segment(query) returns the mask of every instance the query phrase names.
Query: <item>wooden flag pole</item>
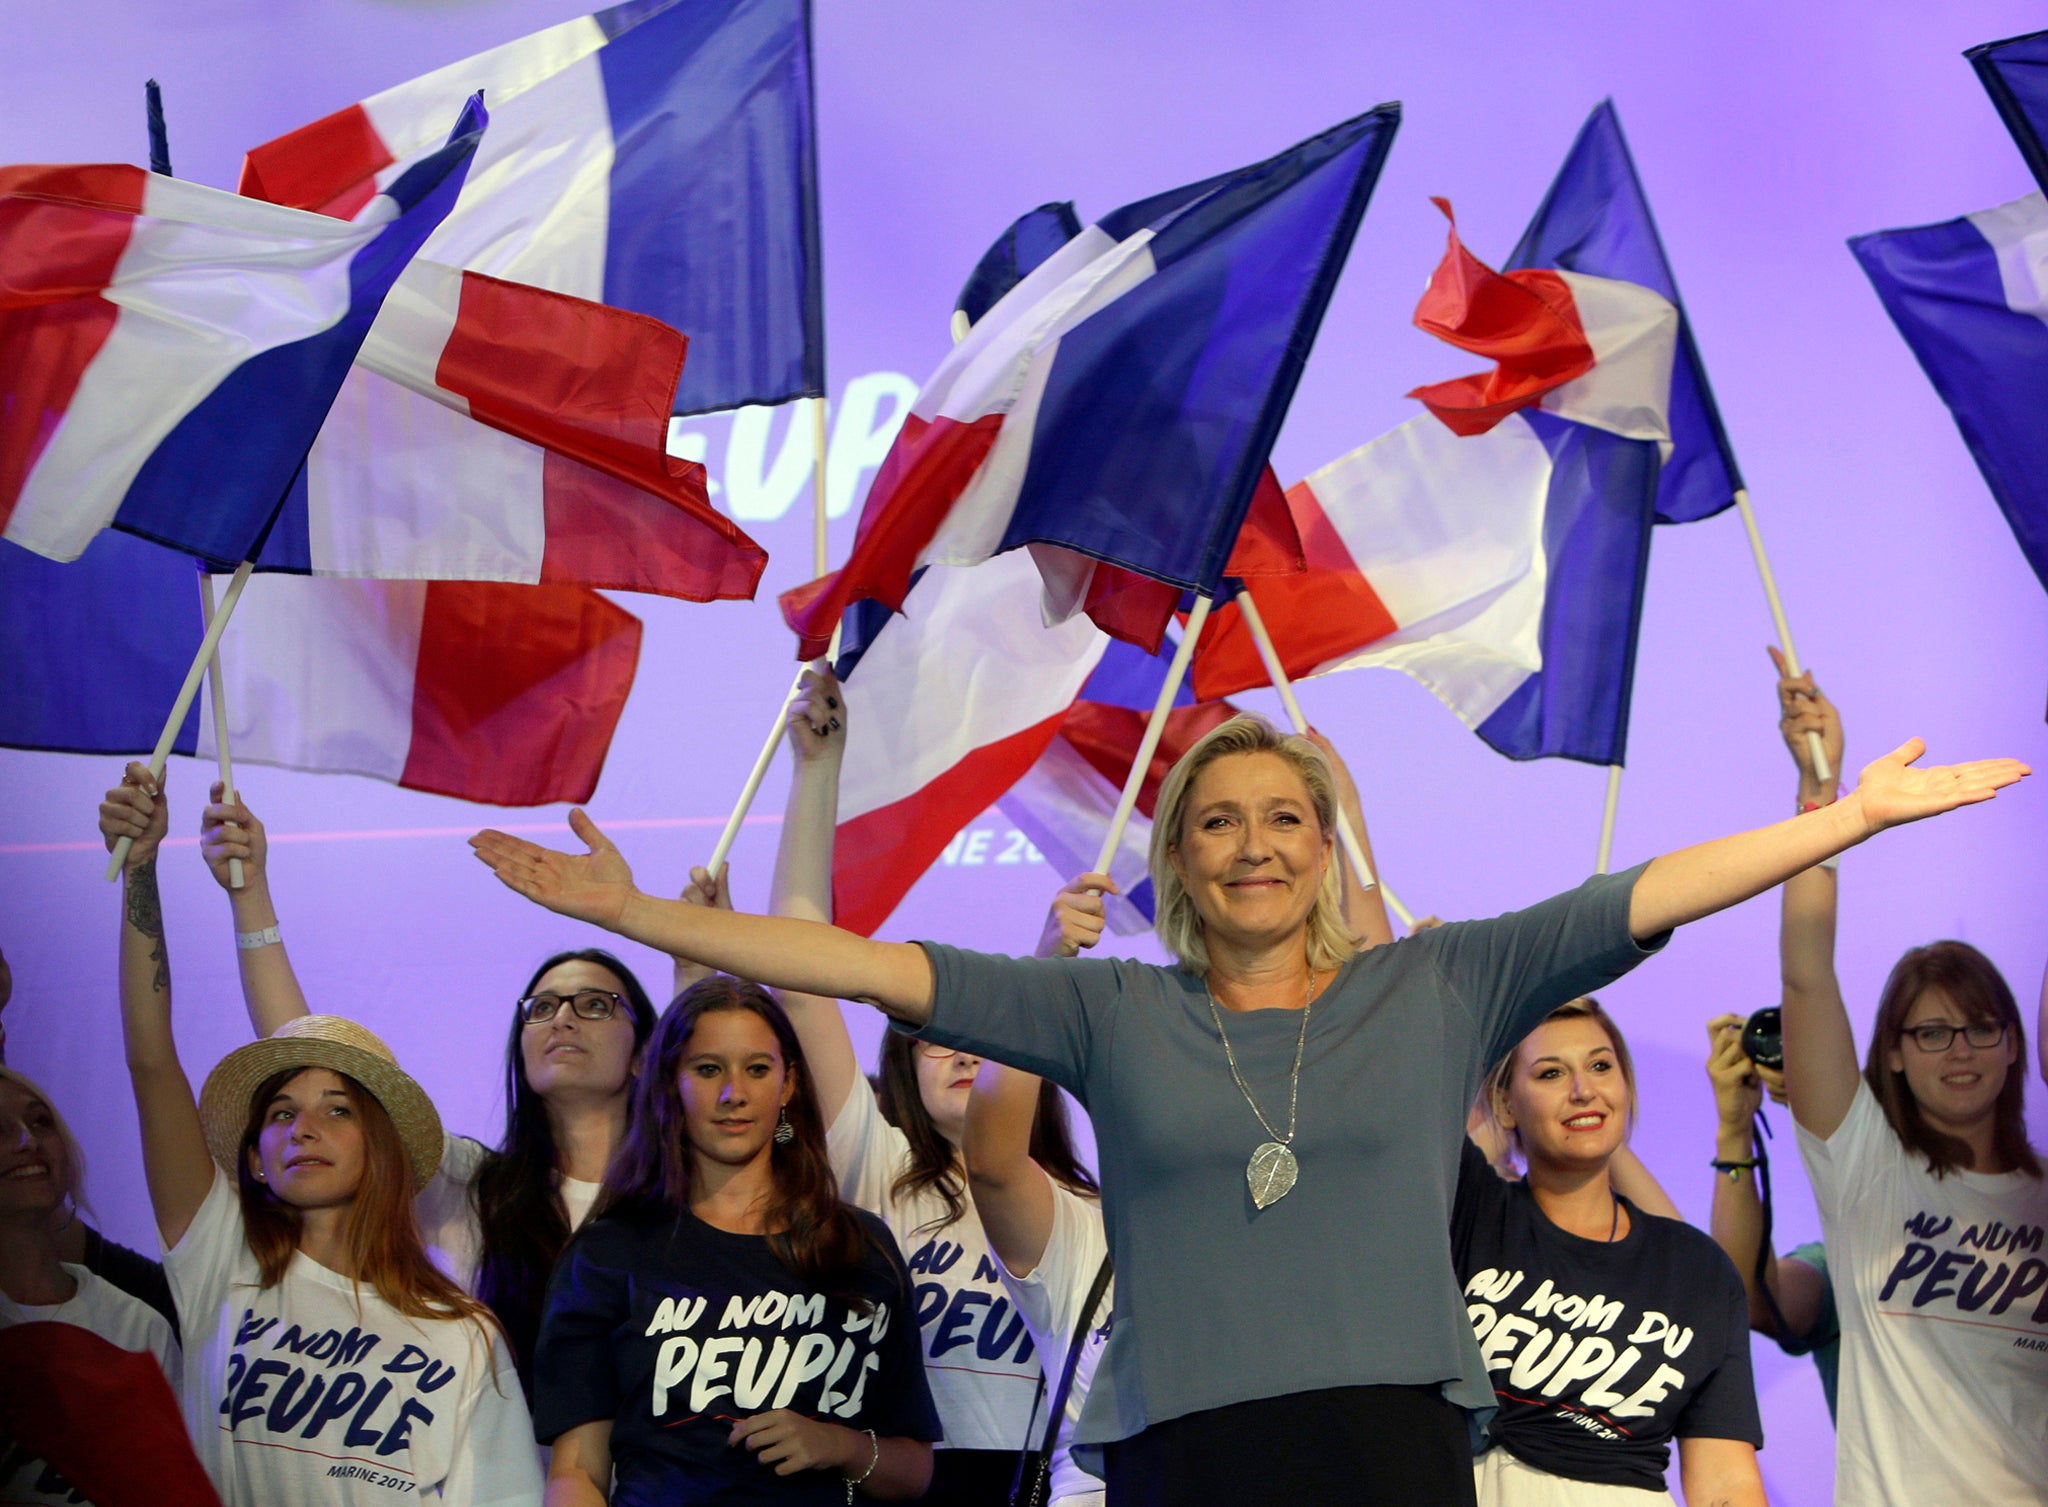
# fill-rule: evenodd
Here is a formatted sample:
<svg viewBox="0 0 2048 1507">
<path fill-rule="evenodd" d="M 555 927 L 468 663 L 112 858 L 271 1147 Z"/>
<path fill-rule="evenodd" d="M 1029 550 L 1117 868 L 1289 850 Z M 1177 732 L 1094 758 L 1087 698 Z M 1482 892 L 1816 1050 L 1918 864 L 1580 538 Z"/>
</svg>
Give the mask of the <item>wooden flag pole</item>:
<svg viewBox="0 0 2048 1507">
<path fill-rule="evenodd" d="M 1803 672 L 1765 547 L 1746 489 L 1738 489 L 1734 494 L 1756 562 L 1788 670 L 1795 678 Z M 1826 756 L 1819 732 L 1809 731 L 1807 737 L 1811 762 L 1817 779 L 1825 785 L 1837 778 Z"/>
<path fill-rule="evenodd" d="M 1296 733 L 1305 736 L 1309 730 L 1308 722 L 1254 600 L 1248 583 L 1242 583 L 1235 598 L 1274 688 L 1278 692 Z M 1340 809 L 1338 815 L 1339 836 L 1360 886 L 1365 889 L 1380 888 L 1381 897 L 1406 929 L 1414 931 L 1414 917 L 1396 896 L 1374 875 L 1359 836 L 1346 813 Z"/>
<path fill-rule="evenodd" d="M 1197 639 L 1214 603 L 1208 595 L 1197 597 L 1158 695 L 1093 871 L 1107 873 L 1132 813 L 1164 729 L 1164 725 L 1183 680 Z"/>
<path fill-rule="evenodd" d="M 1606 791 L 1602 823 L 1597 856 L 1596 873 L 1605 875 L 1609 870 L 1623 767 L 1617 764 L 1608 766 Z"/>
<path fill-rule="evenodd" d="M 220 637 L 233 613 L 253 569 L 253 561 L 244 561 L 236 569 L 218 612 L 206 627 L 203 638 L 152 754 L 148 765 L 152 779 L 160 784 L 172 745 L 197 693 L 201 681 L 216 652 Z M 104 876 L 110 882 L 119 878 L 132 844 L 132 838 L 124 837 L 117 841 Z"/>
<path fill-rule="evenodd" d="M 208 666 L 208 683 L 212 705 L 219 774 L 226 803 L 236 799 L 230 752 L 229 716 L 226 706 L 220 653 L 216 651 Z M 210 628 L 215 615 L 212 575 L 202 568 L 199 572 L 203 624 Z M 229 862 L 230 889 L 238 891 L 245 887 L 245 874 L 241 858 L 231 858 Z"/>
</svg>

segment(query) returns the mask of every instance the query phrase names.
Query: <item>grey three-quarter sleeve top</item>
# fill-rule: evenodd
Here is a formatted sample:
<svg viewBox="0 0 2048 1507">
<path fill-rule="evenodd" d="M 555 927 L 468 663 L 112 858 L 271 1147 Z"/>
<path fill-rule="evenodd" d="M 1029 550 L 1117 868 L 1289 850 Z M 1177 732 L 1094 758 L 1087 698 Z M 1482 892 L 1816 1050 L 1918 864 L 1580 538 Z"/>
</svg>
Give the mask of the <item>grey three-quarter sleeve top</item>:
<svg viewBox="0 0 2048 1507">
<path fill-rule="evenodd" d="M 1628 932 L 1629 900 L 1639 869 L 1599 878 L 1526 910 L 1426 931 L 1354 956 L 1314 1003 L 1301 1070 L 1296 1150 L 1301 1175 L 1291 1194 L 1259 1211 L 1248 1193 L 1246 1161 L 1267 1135 L 1233 1082 L 1199 978 L 1186 970 L 1111 959 L 1014 959 L 925 944 L 936 977 L 931 1022 L 916 1034 L 1050 1078 L 1075 1094 L 1094 1120 L 1116 1283 L 1114 1324 L 1075 1442 L 1098 1446 L 1194 1411 L 1297 1392 L 1366 1384 L 1433 1385 L 1465 1409 L 1490 1410 L 1494 1399 L 1454 1277 L 1448 1231 L 1468 1110 L 1485 1073 L 1553 1007 L 1616 979 L 1663 943 L 1637 945 Z M 1284 1131 L 1300 1015 L 1279 1009 L 1224 1016 L 1245 1080 L 1273 1125 Z"/>
</svg>

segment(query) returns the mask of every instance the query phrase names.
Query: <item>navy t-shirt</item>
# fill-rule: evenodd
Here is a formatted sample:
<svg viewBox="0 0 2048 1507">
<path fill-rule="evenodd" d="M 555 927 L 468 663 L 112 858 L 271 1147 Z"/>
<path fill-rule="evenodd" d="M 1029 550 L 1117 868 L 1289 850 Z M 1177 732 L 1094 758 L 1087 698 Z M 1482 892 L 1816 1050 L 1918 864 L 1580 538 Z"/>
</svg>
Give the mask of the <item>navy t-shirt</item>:
<svg viewBox="0 0 2048 1507">
<path fill-rule="evenodd" d="M 723 1232 L 691 1216 L 608 1215 L 583 1228 L 553 1272 L 536 1352 L 534 1409 L 536 1437 L 543 1443 L 582 1423 L 610 1419 L 615 1507 L 710 1503 L 844 1503 L 844 1478 L 822 1469 L 779 1477 L 745 1448 L 726 1443 L 735 1420 L 780 1408 L 884 1436 L 936 1441 L 940 1431 L 929 1395 L 900 1255 L 885 1225 L 861 1211 L 872 1242 L 856 1286 L 867 1309 L 811 1291 L 775 1256 L 766 1237 Z"/>
<path fill-rule="evenodd" d="M 1588 1240 L 1561 1230 L 1542 1213 L 1525 1183 L 1502 1180 L 1469 1141 L 1464 1151 L 1451 1228 L 1456 1271 L 1499 1408 L 1489 1428 L 1490 1440 L 1531 1466 L 1566 1479 L 1662 1491 L 1673 1437 L 1729 1438 L 1761 1446 L 1762 1434 L 1751 1373 L 1747 1299 L 1735 1267 L 1709 1236 L 1681 1222 L 1647 1215 L 1627 1203 L 1628 1233 L 1615 1242 Z"/>
</svg>

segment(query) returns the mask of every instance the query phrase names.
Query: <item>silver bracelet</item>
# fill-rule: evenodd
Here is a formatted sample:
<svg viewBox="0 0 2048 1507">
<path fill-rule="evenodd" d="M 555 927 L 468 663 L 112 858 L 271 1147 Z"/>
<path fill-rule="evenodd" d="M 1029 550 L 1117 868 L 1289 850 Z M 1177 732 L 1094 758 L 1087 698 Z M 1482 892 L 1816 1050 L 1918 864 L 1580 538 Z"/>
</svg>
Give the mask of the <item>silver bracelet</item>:
<svg viewBox="0 0 2048 1507">
<path fill-rule="evenodd" d="M 846 1488 L 846 1502 L 852 1505 L 855 1495 L 855 1489 L 866 1482 L 874 1473 L 879 1463 L 879 1443 L 874 1429 L 870 1428 L 860 1431 L 866 1433 L 870 1440 L 872 1453 L 870 1463 L 859 1477 L 849 1476 L 844 1477 Z"/>
<path fill-rule="evenodd" d="M 236 944 L 239 950 L 256 950 L 264 947 L 281 943 L 281 934 L 279 928 L 274 924 L 260 930 L 236 933 Z"/>
</svg>

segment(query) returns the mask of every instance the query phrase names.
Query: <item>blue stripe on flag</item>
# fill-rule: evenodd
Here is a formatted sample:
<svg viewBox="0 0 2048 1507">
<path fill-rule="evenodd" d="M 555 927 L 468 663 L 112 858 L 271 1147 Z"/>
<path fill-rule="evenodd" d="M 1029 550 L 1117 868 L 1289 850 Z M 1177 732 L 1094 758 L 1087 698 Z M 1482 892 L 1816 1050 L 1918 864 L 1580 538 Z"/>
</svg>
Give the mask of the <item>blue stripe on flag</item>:
<svg viewBox="0 0 2048 1507">
<path fill-rule="evenodd" d="M 0 664 L 0 746 L 95 754 L 142 754 L 151 750 L 202 637 L 197 577 L 191 559 L 138 539 L 103 529 L 75 562 L 60 564 L 0 539 Z M 173 750 L 188 755 L 196 748 L 199 705 L 196 699 Z"/>
<path fill-rule="evenodd" d="M 1113 638 L 1076 699 L 1151 713 L 1171 662 L 1174 645 L 1166 641 L 1158 654 L 1151 654 L 1123 640 Z M 1195 697 L 1186 676 L 1172 704 L 1177 707 L 1195 705 Z"/>
<path fill-rule="evenodd" d="M 1659 486 L 1658 522 L 1683 523 L 1709 517 L 1731 505 L 1742 481 L 1653 218 L 1611 99 L 1594 108 L 1535 215 L 1505 264 L 1506 269 L 1551 268 L 1635 283 L 1658 292 L 1680 310 L 1679 348 L 1672 375 L 1669 408 L 1673 450 Z"/>
<path fill-rule="evenodd" d="M 2036 33 L 1970 48 L 1966 53 L 2039 185 L 2048 192 L 2048 149 L 2042 138 L 2048 131 L 2048 31 Z"/>
<path fill-rule="evenodd" d="M 334 324 L 314 334 L 260 352 L 235 369 L 187 414 L 144 461 L 114 518 L 116 528 L 230 566 L 257 552 L 391 286 L 457 200 L 482 129 L 482 112 L 472 99 L 450 143 L 411 166 L 385 192 L 399 204 L 399 215 L 353 254 L 349 267 L 350 305 Z"/>
<path fill-rule="evenodd" d="M 1267 162 L 1146 202 L 1171 208 L 1151 221 L 1156 272 L 1062 337 L 1038 408 L 1025 477 L 1000 549 L 1047 541 L 1201 593 L 1215 593 L 1336 280 L 1398 125 L 1399 107 L 1388 105 L 1346 123 Z M 1127 232 L 1135 206 L 1100 222 L 1112 236 Z"/>
<path fill-rule="evenodd" d="M 1072 202 L 1056 202 L 1042 205 L 1020 217 L 991 245 L 966 281 L 956 301 L 956 310 L 966 315 L 970 324 L 976 323 L 1020 281 L 1082 230 Z"/>
<path fill-rule="evenodd" d="M 2008 307 L 1995 251 L 1968 218 L 1934 225 L 1863 235 L 1848 242 L 1885 307 L 1944 402 L 2037 577 L 2048 587 L 2048 408 L 2048 323 Z"/>
<path fill-rule="evenodd" d="M 809 11 L 805 0 L 698 0 L 689 4 L 622 6 L 597 18 L 614 39 L 598 52 L 614 143 L 603 302 L 655 316 L 685 333 L 691 343 L 673 409 L 681 415 L 824 393 L 824 339 Z"/>
<path fill-rule="evenodd" d="M 1482 739 L 1509 758 L 1565 757 L 1603 765 L 1624 763 L 1635 654 L 1658 490 L 1659 450 L 1653 442 L 1631 440 L 1530 408 L 1515 416 L 1533 427 L 1553 460 L 1543 526 L 1548 578 L 1538 639 L 1543 663 L 1477 730 Z"/>
</svg>

